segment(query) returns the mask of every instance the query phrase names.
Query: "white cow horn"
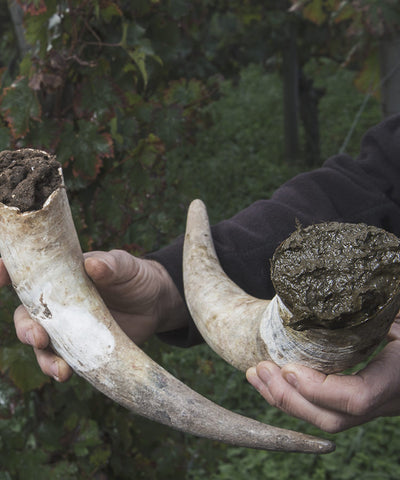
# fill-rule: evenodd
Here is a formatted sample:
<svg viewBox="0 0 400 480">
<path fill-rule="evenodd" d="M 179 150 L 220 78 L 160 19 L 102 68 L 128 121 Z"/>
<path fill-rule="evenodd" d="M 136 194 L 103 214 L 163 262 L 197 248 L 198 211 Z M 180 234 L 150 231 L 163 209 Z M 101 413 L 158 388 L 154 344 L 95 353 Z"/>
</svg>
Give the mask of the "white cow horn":
<svg viewBox="0 0 400 480">
<path fill-rule="evenodd" d="M 355 365 L 369 356 L 386 335 L 400 307 L 400 295 L 398 279 L 392 283 L 396 286 L 386 302 L 367 318 L 351 327 L 330 329 L 318 327 L 314 328 L 299 328 L 293 326 L 293 315 L 277 294 L 271 301 L 257 299 L 247 294 L 231 281 L 224 272 L 221 267 L 214 248 L 206 208 L 201 200 L 194 200 L 190 206 L 188 214 L 184 247 L 183 276 L 186 302 L 196 325 L 202 336 L 212 349 L 234 367 L 244 371 L 264 360 L 272 360 L 281 366 L 290 362 L 299 363 L 327 373 L 342 371 Z M 399 270 L 399 245 L 394 255 Z"/>
<path fill-rule="evenodd" d="M 63 183 L 48 198 L 41 209 L 22 213 L 18 208 L 0 204 L 0 251 L 16 292 L 32 317 L 47 330 L 54 350 L 81 376 L 110 398 L 137 414 L 186 432 L 240 446 L 269 450 L 326 453 L 333 450 L 335 446 L 331 442 L 294 432 L 272 427 L 233 413 L 211 402 L 180 382 L 152 360 L 127 337 L 115 322 L 84 270 L 82 253 L 73 223 L 65 188 Z M 40 156 L 47 153 L 35 151 Z"/>
</svg>

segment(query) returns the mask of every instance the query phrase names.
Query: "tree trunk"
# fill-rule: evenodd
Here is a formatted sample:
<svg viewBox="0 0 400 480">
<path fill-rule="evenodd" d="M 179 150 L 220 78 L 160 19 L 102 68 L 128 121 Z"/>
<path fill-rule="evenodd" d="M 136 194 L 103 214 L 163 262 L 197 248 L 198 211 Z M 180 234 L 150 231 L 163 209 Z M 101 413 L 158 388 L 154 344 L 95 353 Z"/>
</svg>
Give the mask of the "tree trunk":
<svg viewBox="0 0 400 480">
<path fill-rule="evenodd" d="M 293 22 L 289 22 L 288 26 L 289 30 L 288 40 L 283 50 L 283 86 L 284 108 L 284 130 L 285 152 L 287 161 L 292 162 L 297 161 L 299 150 L 298 125 L 298 87 L 299 83 L 298 78 L 298 62 L 296 38 L 296 27 Z"/>
<path fill-rule="evenodd" d="M 390 40 L 383 40 L 380 47 L 380 61 L 382 85 L 381 89 L 382 103 L 382 111 L 385 118 L 400 111 L 400 36 L 399 36 Z"/>
<path fill-rule="evenodd" d="M 315 87 L 311 78 L 308 78 L 300 69 L 299 84 L 299 112 L 304 130 L 305 141 L 304 150 L 305 164 L 309 167 L 319 166 L 321 162 L 320 140 L 319 119 L 319 104 L 320 100 L 325 93 L 325 89 L 321 88 Z"/>
<path fill-rule="evenodd" d="M 29 46 L 25 38 L 25 32 L 23 24 L 23 13 L 22 9 L 18 3 L 14 0 L 8 0 L 8 6 L 11 18 L 14 28 L 18 44 L 21 57 L 25 55 L 29 49 Z"/>
</svg>

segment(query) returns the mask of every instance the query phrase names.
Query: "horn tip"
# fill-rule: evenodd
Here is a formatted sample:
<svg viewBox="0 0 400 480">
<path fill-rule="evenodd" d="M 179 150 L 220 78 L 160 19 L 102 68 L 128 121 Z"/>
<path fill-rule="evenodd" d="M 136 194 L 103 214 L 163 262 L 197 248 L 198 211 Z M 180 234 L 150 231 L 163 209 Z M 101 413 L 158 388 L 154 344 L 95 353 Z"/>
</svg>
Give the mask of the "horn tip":
<svg viewBox="0 0 400 480">
<path fill-rule="evenodd" d="M 335 443 L 328 440 L 323 439 L 319 439 L 316 445 L 318 450 L 316 453 L 326 454 L 334 452 L 336 449 L 336 445 Z"/>
<path fill-rule="evenodd" d="M 297 453 L 324 454 L 328 454 L 334 452 L 336 448 L 336 444 L 329 440 L 311 435 L 292 431 L 284 430 L 284 436 L 278 435 L 275 436 L 275 451 L 281 451 Z"/>
<path fill-rule="evenodd" d="M 200 199 L 195 199 L 193 200 L 192 200 L 189 206 L 189 210 L 196 210 L 205 211 L 206 209 L 205 203 Z"/>
</svg>

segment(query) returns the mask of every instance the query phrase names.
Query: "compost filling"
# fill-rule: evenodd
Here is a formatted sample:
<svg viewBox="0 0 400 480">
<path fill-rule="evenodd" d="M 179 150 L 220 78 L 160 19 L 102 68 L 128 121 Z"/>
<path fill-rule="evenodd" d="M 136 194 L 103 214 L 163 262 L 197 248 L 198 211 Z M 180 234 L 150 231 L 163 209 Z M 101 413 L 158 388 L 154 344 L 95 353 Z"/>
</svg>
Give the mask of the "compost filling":
<svg viewBox="0 0 400 480">
<path fill-rule="evenodd" d="M 55 157 L 39 150 L 27 149 L 20 150 L 12 151 L 7 150 L 0 152 L 0 202 L 6 205 L 19 208 L 21 212 L 40 210 L 48 197 L 61 183 L 61 177 L 59 173 L 60 164 L 56 161 Z"/>
<path fill-rule="evenodd" d="M 294 233 L 278 247 L 271 262 L 271 276 L 276 292 L 294 316 L 285 323 L 298 330 L 321 327 L 331 329 L 354 326 L 364 322 L 379 310 L 399 291 L 400 275 L 400 240 L 396 236 L 381 229 L 363 224 L 336 223 L 336 222 L 312 225 L 308 227 L 298 227 Z"/>
</svg>

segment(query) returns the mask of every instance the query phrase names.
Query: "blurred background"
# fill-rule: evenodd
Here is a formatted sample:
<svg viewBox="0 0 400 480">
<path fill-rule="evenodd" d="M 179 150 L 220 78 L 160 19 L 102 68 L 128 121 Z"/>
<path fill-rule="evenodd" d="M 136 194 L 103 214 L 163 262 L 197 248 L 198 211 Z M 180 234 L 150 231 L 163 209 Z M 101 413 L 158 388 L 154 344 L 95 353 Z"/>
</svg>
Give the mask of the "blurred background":
<svg viewBox="0 0 400 480">
<path fill-rule="evenodd" d="M 212 222 L 229 217 L 255 200 L 268 197 L 281 184 L 298 173 L 318 167 L 329 157 L 342 151 L 357 157 L 363 133 L 385 117 L 400 110 L 400 8 L 398 0 L 132 0 L 126 1 L 96 0 L 0 0 L 0 150 L 29 146 L 55 153 L 63 167 L 77 230 L 84 250 L 122 248 L 139 255 L 158 249 L 183 232 L 187 207 L 192 198 L 202 198 L 207 204 Z M 3 289 L 0 299 L 0 480 L 95 479 L 203 480 L 294 479 L 302 480 L 399 479 L 400 418 L 381 419 L 336 435 L 324 435 L 338 443 L 336 452 L 326 456 L 272 453 L 233 447 L 179 433 L 131 414 L 108 400 L 77 377 L 60 386 L 42 375 L 30 349 L 17 342 L 11 317 L 17 301 L 11 290 Z M 144 349 L 157 361 L 191 387 L 229 409 L 278 426 L 323 436 L 318 430 L 273 409 L 247 384 L 243 374 L 232 369 L 203 345 L 186 350 L 166 346 L 154 338 Z"/>
</svg>

